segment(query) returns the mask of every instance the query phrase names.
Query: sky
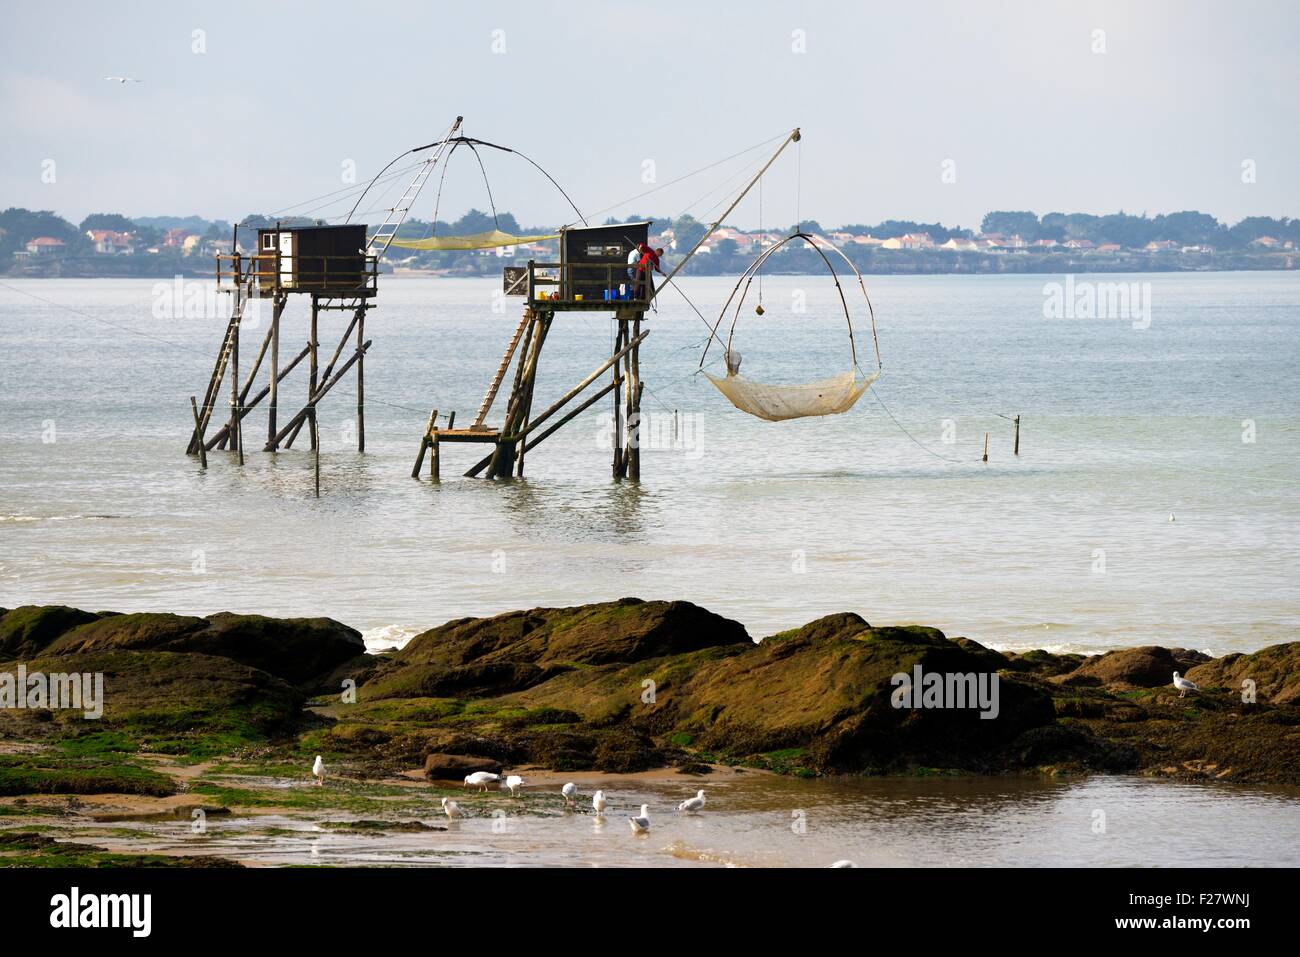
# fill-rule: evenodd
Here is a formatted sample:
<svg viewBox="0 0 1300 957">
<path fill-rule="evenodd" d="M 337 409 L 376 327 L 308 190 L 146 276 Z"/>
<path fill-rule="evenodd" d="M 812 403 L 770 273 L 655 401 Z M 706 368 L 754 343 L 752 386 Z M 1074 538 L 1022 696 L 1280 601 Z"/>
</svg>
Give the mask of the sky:
<svg viewBox="0 0 1300 957">
<path fill-rule="evenodd" d="M 987 210 L 1160 213 L 1196 208 L 1231 223 L 1249 215 L 1300 216 L 1300 6 L 1286 0 L 1098 2 L 783 2 L 528 3 L 172 2 L 3 4 L 0 31 L 0 205 L 53 210 L 76 221 L 92 212 L 236 219 L 255 212 L 340 217 L 351 202 L 303 202 L 365 183 L 396 155 L 440 137 L 456 114 L 465 116 L 465 134 L 519 149 L 555 177 L 589 218 L 645 214 L 710 218 L 793 126 L 804 133 L 764 180 L 727 221 L 743 228 L 815 218 L 825 226 L 902 219 L 975 227 Z M 562 196 L 518 156 L 493 152 L 483 158 L 495 203 L 527 225 L 552 225 L 574 219 Z M 461 149 L 448 165 L 438 212 L 443 220 L 489 205 L 484 180 L 472 155 Z M 385 202 L 380 189 L 363 203 L 364 220 L 379 222 Z M 429 185 L 411 215 L 432 218 L 436 187 Z M 769 139 L 767 146 L 697 172 Z M 110 74 L 139 78 L 141 83 L 107 82 Z"/>
</svg>

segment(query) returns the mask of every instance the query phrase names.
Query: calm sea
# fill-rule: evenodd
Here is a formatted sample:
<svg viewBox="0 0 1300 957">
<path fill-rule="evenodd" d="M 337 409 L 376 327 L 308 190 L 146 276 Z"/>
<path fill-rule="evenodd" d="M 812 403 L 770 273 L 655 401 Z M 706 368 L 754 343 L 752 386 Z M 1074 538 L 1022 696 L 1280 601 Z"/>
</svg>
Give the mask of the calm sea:
<svg viewBox="0 0 1300 957">
<path fill-rule="evenodd" d="M 756 638 L 837 610 L 855 610 L 874 623 L 922 622 L 1002 648 L 1102 649 L 1142 642 L 1194 647 L 1219 655 L 1294 639 L 1300 615 L 1300 275 L 1278 273 L 1074 277 L 1074 282 L 1137 282 L 1150 310 L 1135 317 L 1045 319 L 1051 276 L 871 277 L 885 374 L 853 410 L 838 416 L 769 424 L 736 411 L 696 370 L 708 329 L 679 293 L 666 289 L 641 354 L 652 447 L 644 450 L 641 484 L 610 480 L 607 399 L 529 454 L 525 480 L 498 484 L 459 476 L 482 452 L 478 445 L 447 448 L 441 486 L 409 478 L 423 424 L 434 406 L 468 425 L 519 315 L 520 301 L 495 295 L 499 281 L 388 277 L 366 327 L 366 455 L 355 453 L 355 378 L 345 379 L 321 405 L 322 497 L 315 498 L 308 444 L 272 456 L 259 451 L 267 426 L 263 408 L 246 418 L 247 465 L 215 452 L 206 471 L 183 453 L 191 426 L 189 395 L 202 395 L 226 321 L 196 281 L 182 290 L 145 280 L 4 280 L 0 288 L 0 606 L 54 601 L 95 609 L 329 615 L 365 630 L 375 647 L 454 617 L 623 597 L 685 598 L 742 621 Z M 734 341 L 749 376 L 771 382 L 806 380 L 849 370 L 850 350 L 834 287 L 821 277 L 765 278 L 761 319 L 746 305 Z M 561 315 L 546 345 L 534 409 L 547 405 L 608 356 L 614 334 L 609 317 Z M 696 278 L 681 286 L 706 317 L 715 318 L 732 281 Z M 293 302 L 283 320 L 282 362 L 306 344 L 307 303 Z M 306 396 L 305 364 L 281 386 L 281 424 Z M 875 361 L 866 313 L 855 308 L 859 362 Z M 322 324 L 322 351 L 331 352 L 344 321 L 333 313 Z M 243 339 L 245 373 L 270 312 Z M 1014 415 L 1022 415 L 1020 456 L 1012 452 Z"/>
</svg>

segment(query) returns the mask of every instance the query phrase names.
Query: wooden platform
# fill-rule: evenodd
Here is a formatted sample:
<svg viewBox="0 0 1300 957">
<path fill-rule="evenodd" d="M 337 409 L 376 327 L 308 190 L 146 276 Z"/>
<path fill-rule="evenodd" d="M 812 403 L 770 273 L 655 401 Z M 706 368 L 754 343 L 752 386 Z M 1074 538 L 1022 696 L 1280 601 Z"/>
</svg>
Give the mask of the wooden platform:
<svg viewBox="0 0 1300 957">
<path fill-rule="evenodd" d="M 500 429 L 484 428 L 474 429 L 441 429 L 435 428 L 429 432 L 429 437 L 438 442 L 463 442 L 496 443 L 500 437 Z"/>
</svg>

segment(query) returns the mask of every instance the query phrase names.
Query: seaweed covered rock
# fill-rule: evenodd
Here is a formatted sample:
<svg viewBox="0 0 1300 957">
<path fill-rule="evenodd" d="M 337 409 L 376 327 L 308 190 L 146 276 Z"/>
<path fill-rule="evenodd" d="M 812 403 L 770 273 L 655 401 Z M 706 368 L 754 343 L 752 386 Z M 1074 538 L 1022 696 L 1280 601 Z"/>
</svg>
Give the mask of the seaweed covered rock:
<svg viewBox="0 0 1300 957">
<path fill-rule="evenodd" d="M 568 608 L 544 608 L 512 612 L 488 618 L 459 619 L 420 634 L 393 656 L 392 665 L 364 688 L 368 697 L 473 696 L 510 693 L 534 686 L 575 667 L 616 663 L 629 663 L 727 645 L 752 645 L 742 625 L 684 601 L 663 602 L 626 598 L 618 601 Z"/>
<path fill-rule="evenodd" d="M 67 631 L 84 624 L 95 621 L 99 615 L 66 606 L 22 606 L 4 612 L 0 617 L 0 661 L 16 660 L 31 657 L 41 652 L 52 642 Z"/>
<path fill-rule="evenodd" d="M 297 684 L 312 680 L 365 653 L 365 646 L 358 631 L 328 618 L 301 618 L 279 619 L 262 616 L 221 613 L 204 618 L 160 613 L 137 613 L 106 616 L 71 629 L 47 646 L 46 654 L 65 655 L 116 650 L 186 652 L 232 659 Z"/>
<path fill-rule="evenodd" d="M 124 751 L 147 750 L 181 753 L 226 753 L 233 748 L 294 730 L 301 712 L 303 695 L 280 678 L 223 657 L 172 652 L 107 650 L 40 658 L 24 663 L 29 677 L 35 673 L 82 676 L 82 686 L 77 708 L 4 709 L 0 714 L 0 729 L 8 736 L 30 740 L 57 739 L 94 742 L 97 747 Z M 98 686 L 90 693 L 99 703 L 86 696 L 85 677 Z M 16 665 L 0 665 L 0 673 L 15 674 Z M 98 718 L 86 720 L 87 711 L 103 710 Z"/>
<path fill-rule="evenodd" d="M 1203 688 L 1227 688 L 1239 693 L 1246 688 L 1245 681 L 1253 682 L 1257 700 L 1277 705 L 1288 704 L 1300 704 L 1300 642 L 1291 642 L 1267 647 L 1251 654 L 1235 653 L 1196 665 L 1186 672 L 1186 677 Z"/>
<path fill-rule="evenodd" d="M 1086 658 L 1077 668 L 1061 676 L 1059 680 L 1066 685 L 1109 686 L 1149 688 L 1172 684 L 1172 672 L 1177 671 L 1185 674 L 1196 665 L 1209 660 L 1209 656 L 1201 652 L 1178 648 L 1172 649 L 1155 646 L 1144 646 L 1117 650 Z"/>
</svg>

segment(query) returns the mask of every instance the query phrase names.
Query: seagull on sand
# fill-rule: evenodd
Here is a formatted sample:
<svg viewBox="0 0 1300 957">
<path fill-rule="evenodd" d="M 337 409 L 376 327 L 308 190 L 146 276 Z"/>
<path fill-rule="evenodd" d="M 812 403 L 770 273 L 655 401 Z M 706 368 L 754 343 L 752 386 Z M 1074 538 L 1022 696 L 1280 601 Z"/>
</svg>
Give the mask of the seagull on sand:
<svg viewBox="0 0 1300 957">
<path fill-rule="evenodd" d="M 482 791 L 486 792 L 489 784 L 500 780 L 500 776 L 491 772 L 483 771 L 476 771 L 465 777 L 463 786 L 472 786 L 479 787 Z"/>
<path fill-rule="evenodd" d="M 458 819 L 462 817 L 462 813 L 458 803 L 444 796 L 441 800 L 441 805 L 446 815 L 449 819 Z"/>
<path fill-rule="evenodd" d="M 108 76 L 103 78 L 107 81 L 116 82 L 120 84 L 131 83 L 139 83 L 144 81 L 126 76 Z"/>
<path fill-rule="evenodd" d="M 603 815 L 607 805 L 605 795 L 603 790 L 596 790 L 593 796 L 592 806 L 597 816 Z"/>
<path fill-rule="evenodd" d="M 572 804 L 576 802 L 577 792 L 576 784 L 569 782 L 562 787 L 562 794 L 566 804 Z"/>
<path fill-rule="evenodd" d="M 525 783 L 523 778 L 518 775 L 509 775 L 503 779 L 501 786 L 505 789 L 508 789 L 513 797 L 517 797 L 518 789 Z"/>
<path fill-rule="evenodd" d="M 842 859 L 835 862 L 828 866 L 831 868 L 855 868 L 856 864 L 852 860 Z"/>
<path fill-rule="evenodd" d="M 636 817 L 631 817 L 628 819 L 633 833 L 637 834 L 648 833 L 650 826 L 650 820 L 648 814 L 648 805 L 644 804 L 641 807 L 640 815 Z"/>
<path fill-rule="evenodd" d="M 325 766 L 321 756 L 317 754 L 312 769 L 312 773 L 316 779 L 315 784 L 319 786 L 323 784 L 323 780 L 325 772 Z"/>
<path fill-rule="evenodd" d="M 680 812 L 692 813 L 702 810 L 705 806 L 705 793 L 703 789 L 699 789 L 697 793 L 696 797 L 686 800 L 680 803 L 676 809 Z"/>
<path fill-rule="evenodd" d="M 1187 691 L 1199 691 L 1198 685 L 1180 676 L 1179 672 L 1175 671 L 1173 674 L 1173 683 L 1174 687 L 1180 690 L 1180 698 L 1184 698 Z"/>
</svg>

